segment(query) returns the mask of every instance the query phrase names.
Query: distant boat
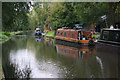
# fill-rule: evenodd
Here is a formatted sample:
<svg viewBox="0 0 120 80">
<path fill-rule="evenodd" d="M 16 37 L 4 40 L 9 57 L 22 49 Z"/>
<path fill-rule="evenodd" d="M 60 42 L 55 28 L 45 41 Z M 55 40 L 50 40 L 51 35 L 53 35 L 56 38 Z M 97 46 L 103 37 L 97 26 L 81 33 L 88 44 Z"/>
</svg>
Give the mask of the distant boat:
<svg viewBox="0 0 120 80">
<path fill-rule="evenodd" d="M 56 33 L 56 37 L 55 38 L 56 38 L 56 40 L 59 40 L 59 41 L 65 41 L 64 43 L 71 42 L 71 43 L 76 43 L 81 45 L 94 45 L 94 42 L 95 40 L 93 40 L 91 35 L 92 35 L 90 31 L 86 31 L 82 29 L 78 29 L 78 30 L 77 29 L 63 28 L 62 29 L 58 29 Z M 66 42 L 66 41 L 68 41 Z M 57 42 L 57 41 L 56 41 Z"/>
<path fill-rule="evenodd" d="M 42 36 L 41 32 L 39 28 L 36 28 L 35 32 L 35 36 Z"/>
<path fill-rule="evenodd" d="M 105 29 L 107 28 L 103 29 L 102 28 L 100 38 L 97 42 L 97 44 L 103 44 L 115 46 L 114 45 L 120 46 L 120 29 Z"/>
</svg>

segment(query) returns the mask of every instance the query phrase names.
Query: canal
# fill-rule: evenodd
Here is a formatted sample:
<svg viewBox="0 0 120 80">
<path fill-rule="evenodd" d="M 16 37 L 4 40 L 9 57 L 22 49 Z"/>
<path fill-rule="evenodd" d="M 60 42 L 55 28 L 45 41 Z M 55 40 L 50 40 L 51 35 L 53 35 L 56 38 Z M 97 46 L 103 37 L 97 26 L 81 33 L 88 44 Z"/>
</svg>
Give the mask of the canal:
<svg viewBox="0 0 120 80">
<path fill-rule="evenodd" d="M 119 49 L 119 48 L 111 50 L 104 48 L 104 46 L 96 48 L 98 47 L 94 46 L 96 47 L 79 46 L 81 47 L 72 47 L 64 45 L 59 44 L 55 44 L 55 40 L 54 39 L 44 38 L 35 38 L 34 36 L 24 35 L 13 36 L 9 41 L 5 42 L 7 43 L 2 44 L 2 64 L 4 75 L 7 78 L 120 78 L 120 75 L 118 67 L 118 62 L 119 64 L 118 58 L 120 55 L 117 50 Z"/>
</svg>

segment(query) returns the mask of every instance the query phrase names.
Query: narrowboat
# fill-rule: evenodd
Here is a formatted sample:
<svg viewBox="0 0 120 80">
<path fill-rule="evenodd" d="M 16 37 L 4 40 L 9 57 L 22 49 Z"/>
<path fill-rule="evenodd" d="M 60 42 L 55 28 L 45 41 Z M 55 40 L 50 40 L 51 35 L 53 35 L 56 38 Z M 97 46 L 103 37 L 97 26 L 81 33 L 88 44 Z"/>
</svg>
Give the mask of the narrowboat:
<svg viewBox="0 0 120 80">
<path fill-rule="evenodd" d="M 97 41 L 97 45 L 100 44 L 104 45 L 103 44 L 105 45 L 118 46 L 120 45 L 120 29 L 109 29 L 105 28 L 101 30 L 101 34 L 99 40 Z"/>
<path fill-rule="evenodd" d="M 96 40 L 92 39 L 92 35 L 90 31 L 86 31 L 82 29 L 77 29 L 79 30 L 75 29 L 63 28 L 59 29 L 58 29 L 56 33 L 56 37 L 54 38 L 56 38 L 56 42 L 59 41 L 65 41 L 65 44 L 67 42 L 80 44 L 83 45 L 94 45 L 94 41 Z"/>
<path fill-rule="evenodd" d="M 36 28 L 35 32 L 35 36 L 42 36 L 42 35 L 39 28 Z"/>
</svg>

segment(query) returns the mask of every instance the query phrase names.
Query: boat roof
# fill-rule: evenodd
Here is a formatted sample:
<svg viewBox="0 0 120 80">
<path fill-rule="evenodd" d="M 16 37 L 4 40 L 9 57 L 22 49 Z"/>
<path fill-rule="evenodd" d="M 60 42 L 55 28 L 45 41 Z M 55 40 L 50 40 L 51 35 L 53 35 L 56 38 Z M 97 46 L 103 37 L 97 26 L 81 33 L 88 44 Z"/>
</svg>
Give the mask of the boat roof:
<svg viewBox="0 0 120 80">
<path fill-rule="evenodd" d="M 72 29 L 64 29 L 60 28 L 62 29 L 58 29 L 58 31 L 86 31 L 83 29 L 78 29 L 80 30 Z"/>
<path fill-rule="evenodd" d="M 38 28 L 36 28 L 36 30 L 41 30 Z"/>
<path fill-rule="evenodd" d="M 120 29 L 114 29 L 106 28 L 101 29 L 103 30 L 114 31 L 120 31 Z"/>
</svg>

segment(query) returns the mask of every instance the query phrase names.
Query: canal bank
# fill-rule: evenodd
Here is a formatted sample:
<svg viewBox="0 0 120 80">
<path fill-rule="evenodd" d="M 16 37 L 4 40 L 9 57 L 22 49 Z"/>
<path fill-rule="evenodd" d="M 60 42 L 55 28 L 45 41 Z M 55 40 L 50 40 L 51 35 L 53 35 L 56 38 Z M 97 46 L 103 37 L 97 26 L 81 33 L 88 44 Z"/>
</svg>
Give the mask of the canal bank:
<svg viewBox="0 0 120 80">
<path fill-rule="evenodd" d="M 17 35 L 21 35 L 25 34 L 23 35 L 31 34 L 33 32 L 31 31 L 27 30 L 29 31 L 23 31 L 11 32 L 1 32 L 0 35 L 0 44 L 7 42 L 12 36 Z"/>
<path fill-rule="evenodd" d="M 15 32 L 1 32 L 0 35 L 0 44 L 4 43 L 9 40 L 9 38 L 13 36 L 14 35 L 19 34 L 24 32 L 22 31 L 19 31 Z"/>
<path fill-rule="evenodd" d="M 2 66 L 2 61 L 0 61 L 0 80 L 3 78 L 4 78 L 4 76 Z"/>
</svg>

